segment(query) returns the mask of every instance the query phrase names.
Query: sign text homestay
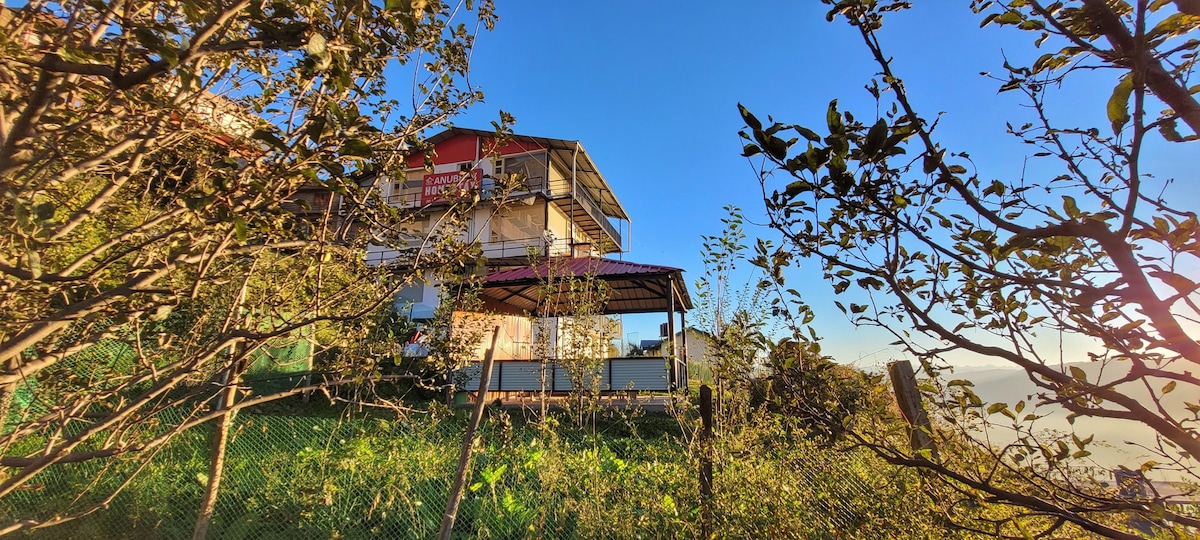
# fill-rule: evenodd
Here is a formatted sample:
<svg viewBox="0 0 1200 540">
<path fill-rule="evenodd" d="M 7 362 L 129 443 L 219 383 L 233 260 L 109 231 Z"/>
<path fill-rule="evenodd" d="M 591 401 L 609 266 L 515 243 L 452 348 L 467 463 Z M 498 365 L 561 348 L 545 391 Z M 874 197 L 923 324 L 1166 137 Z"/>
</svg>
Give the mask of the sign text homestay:
<svg viewBox="0 0 1200 540">
<path fill-rule="evenodd" d="M 471 189 L 480 188 L 482 177 L 482 172 L 479 168 L 468 171 L 456 171 L 426 174 L 423 178 L 422 185 L 421 202 L 422 206 L 444 201 L 444 197 L 447 191 L 453 194 L 462 194 Z"/>
</svg>

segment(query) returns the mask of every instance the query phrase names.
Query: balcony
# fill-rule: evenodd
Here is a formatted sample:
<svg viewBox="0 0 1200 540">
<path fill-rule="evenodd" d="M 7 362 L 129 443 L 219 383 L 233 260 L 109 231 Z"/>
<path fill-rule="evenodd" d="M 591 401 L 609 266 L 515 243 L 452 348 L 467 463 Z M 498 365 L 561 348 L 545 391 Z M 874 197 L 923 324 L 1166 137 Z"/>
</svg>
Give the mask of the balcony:
<svg viewBox="0 0 1200 540">
<path fill-rule="evenodd" d="M 518 198 L 527 195 L 539 195 L 552 202 L 577 226 L 596 242 L 602 245 L 601 253 L 610 253 L 620 251 L 622 244 L 622 239 L 618 230 L 604 214 L 600 205 L 589 193 L 587 189 L 578 188 L 572 197 L 572 179 L 548 180 L 544 178 L 532 178 L 527 180 L 523 189 L 514 192 L 509 196 Z M 405 209 L 420 208 L 422 196 L 420 187 L 406 187 L 398 194 L 389 195 L 384 198 L 388 205 Z M 491 180 L 486 177 L 483 181 L 483 199 L 491 198 Z M 505 257 L 509 257 L 510 246 L 498 248 L 505 252 Z M 522 243 L 519 247 L 523 255 L 526 244 Z M 429 205 L 432 208 L 444 203 Z M 485 243 L 485 255 L 488 248 Z"/>
<path fill-rule="evenodd" d="M 517 265 L 524 264 L 528 261 L 531 249 L 536 257 L 559 256 L 567 256 L 571 254 L 571 245 L 568 239 L 555 239 L 549 242 L 544 236 L 519 239 L 511 239 L 496 241 L 486 241 L 482 243 L 482 252 L 484 256 L 494 263 L 504 264 L 505 259 Z"/>
<path fill-rule="evenodd" d="M 603 213 L 599 204 L 589 193 L 587 189 L 577 189 L 572 198 L 570 178 L 549 182 L 546 191 L 548 197 L 567 215 L 570 220 L 580 227 L 596 242 L 602 244 L 601 253 L 621 252 L 622 238 L 616 228 Z"/>
</svg>

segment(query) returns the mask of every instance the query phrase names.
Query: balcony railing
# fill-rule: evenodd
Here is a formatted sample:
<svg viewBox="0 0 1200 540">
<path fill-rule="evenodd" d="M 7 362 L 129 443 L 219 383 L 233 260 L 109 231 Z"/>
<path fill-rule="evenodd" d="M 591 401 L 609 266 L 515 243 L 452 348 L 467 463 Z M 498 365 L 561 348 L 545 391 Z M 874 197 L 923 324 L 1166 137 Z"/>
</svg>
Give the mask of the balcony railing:
<svg viewBox="0 0 1200 540">
<path fill-rule="evenodd" d="M 536 255 L 540 257 L 569 255 L 571 251 L 571 241 L 565 238 L 548 241 L 543 236 L 519 239 L 508 239 L 496 241 L 482 241 L 482 251 L 484 256 L 490 259 L 523 257 L 529 254 L 530 248 L 534 248 Z"/>
<path fill-rule="evenodd" d="M 518 189 L 509 196 L 518 197 L 528 194 L 541 194 L 551 199 L 560 199 L 570 196 L 575 202 L 608 237 L 618 248 L 621 244 L 621 237 L 616 228 L 602 212 L 600 204 L 591 197 L 585 189 L 576 190 L 573 197 L 571 191 L 572 183 L 570 179 L 550 180 L 543 178 L 533 178 L 527 180 L 523 189 Z M 389 205 L 407 209 L 420 207 L 422 196 L 420 188 L 406 188 L 399 194 L 393 194 L 384 198 Z M 490 198 L 490 180 L 485 178 L 483 186 L 483 198 Z"/>
<path fill-rule="evenodd" d="M 603 213 L 599 204 L 593 200 L 586 190 L 577 190 L 573 198 L 575 202 L 581 206 L 584 210 L 592 219 L 608 236 L 616 245 L 615 247 L 620 247 L 621 243 L 621 237 L 617 230 Z"/>
<path fill-rule="evenodd" d="M 654 357 L 606 358 L 594 373 L 584 377 L 586 386 L 605 392 L 615 392 L 631 390 L 661 392 L 673 390 L 679 382 L 671 383 L 671 362 L 675 363 L 676 373 L 683 373 L 683 363 L 666 358 Z M 494 365 L 488 391 L 493 392 L 555 392 L 568 392 L 573 390 L 570 370 L 553 361 L 497 361 Z M 457 371 L 456 382 L 460 389 L 473 390 L 479 387 L 480 365 L 475 363 Z"/>
<path fill-rule="evenodd" d="M 390 205 L 395 207 L 407 209 L 410 208 L 416 208 L 420 206 L 421 198 L 421 194 L 419 188 L 411 193 L 404 193 L 396 195 L 392 195 L 385 197 L 385 202 Z"/>
<path fill-rule="evenodd" d="M 530 253 L 532 247 L 536 257 L 571 255 L 571 241 L 565 238 L 548 241 L 543 237 L 532 237 L 521 239 L 509 239 L 497 241 L 481 241 L 481 248 L 483 255 L 489 259 L 525 259 Z M 368 252 L 365 259 L 368 264 L 377 265 L 390 263 L 399 258 L 413 258 L 420 243 L 414 242 L 412 246 L 406 249 L 399 250 L 393 249 L 384 249 Z"/>
<path fill-rule="evenodd" d="M 604 232 L 613 242 L 617 248 L 621 246 L 621 236 L 617 230 L 602 211 L 600 204 L 593 199 L 585 189 L 579 189 L 574 194 L 573 199 Z M 545 183 L 547 196 L 551 198 L 559 198 L 571 195 L 572 182 L 570 178 L 559 179 Z"/>
</svg>

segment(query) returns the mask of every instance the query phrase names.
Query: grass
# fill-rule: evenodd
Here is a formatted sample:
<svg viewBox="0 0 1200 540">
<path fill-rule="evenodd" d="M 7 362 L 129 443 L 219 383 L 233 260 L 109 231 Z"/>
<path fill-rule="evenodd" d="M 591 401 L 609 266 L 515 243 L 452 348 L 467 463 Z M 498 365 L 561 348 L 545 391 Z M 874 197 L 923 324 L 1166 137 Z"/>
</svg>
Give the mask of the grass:
<svg viewBox="0 0 1200 540">
<path fill-rule="evenodd" d="M 436 534 L 458 454 L 466 413 L 435 406 L 433 415 L 409 420 L 278 414 L 239 414 L 228 454 L 223 485 L 210 538 L 430 538 Z M 554 416 L 542 424 L 527 419 L 521 412 L 490 408 L 474 453 L 471 474 L 454 530 L 458 538 L 674 538 L 699 536 L 701 511 L 697 475 L 698 455 L 689 435 L 693 427 L 665 414 L 599 414 L 586 429 L 575 428 L 567 417 Z M 911 476 L 881 474 L 880 464 L 860 454 L 832 454 L 807 442 L 791 440 L 767 422 L 725 435 L 715 450 L 716 482 L 715 523 L 724 536 L 778 538 L 924 536 L 929 527 L 920 520 L 911 496 L 917 482 Z M 36 537 L 189 538 L 206 478 L 207 432 L 196 430 L 175 441 L 146 468 L 106 511 L 64 525 L 28 534 Z M 43 518 L 79 504 L 71 501 L 82 485 L 94 485 L 97 493 L 109 488 L 136 464 L 131 461 L 105 470 L 84 464 L 48 471 L 40 489 L 0 501 L 0 515 Z"/>
</svg>

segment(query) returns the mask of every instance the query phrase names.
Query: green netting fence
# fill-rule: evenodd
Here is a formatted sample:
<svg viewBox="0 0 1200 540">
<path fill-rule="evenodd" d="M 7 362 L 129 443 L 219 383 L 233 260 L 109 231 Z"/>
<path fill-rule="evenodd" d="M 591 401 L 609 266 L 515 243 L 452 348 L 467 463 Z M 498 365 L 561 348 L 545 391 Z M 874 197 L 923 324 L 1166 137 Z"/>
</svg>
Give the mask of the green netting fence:
<svg viewBox="0 0 1200 540">
<path fill-rule="evenodd" d="M 454 469 L 465 422 L 461 412 L 433 421 L 428 415 L 411 420 L 250 414 L 243 411 L 236 416 L 209 538 L 371 538 L 422 539 L 436 537 Z M 520 411 L 492 411 L 474 451 L 471 473 L 455 527 L 455 538 L 698 538 L 701 518 L 696 454 L 679 434 L 670 434 L 674 419 L 664 416 L 615 421 L 597 431 L 567 427 L 551 430 L 523 424 Z M 753 437 L 729 435 L 715 446 L 714 530 L 720 537 L 859 538 L 938 536 L 926 517 L 904 511 L 914 496 L 915 478 L 903 472 L 887 472 L 864 453 L 830 451 L 802 441 L 787 442 L 759 432 Z M 140 467 L 130 483 L 101 510 L 55 527 L 18 533 L 33 538 L 110 538 L 165 539 L 190 538 L 207 481 L 211 427 L 202 427 L 182 434 L 152 458 L 57 465 L 41 473 L 24 489 L 0 500 L 0 517 L 7 523 L 19 519 L 45 520 L 66 509 L 89 508 L 100 503 Z M 646 433 L 647 426 L 663 428 L 657 433 Z"/>
</svg>

